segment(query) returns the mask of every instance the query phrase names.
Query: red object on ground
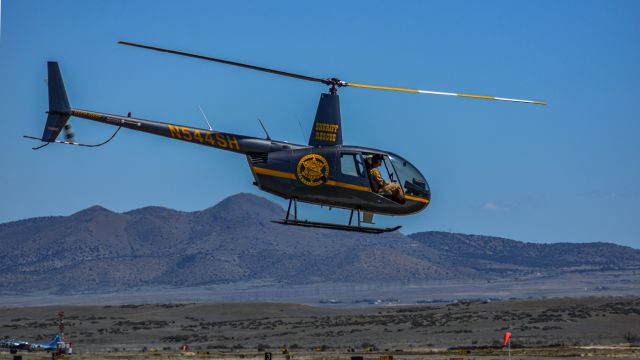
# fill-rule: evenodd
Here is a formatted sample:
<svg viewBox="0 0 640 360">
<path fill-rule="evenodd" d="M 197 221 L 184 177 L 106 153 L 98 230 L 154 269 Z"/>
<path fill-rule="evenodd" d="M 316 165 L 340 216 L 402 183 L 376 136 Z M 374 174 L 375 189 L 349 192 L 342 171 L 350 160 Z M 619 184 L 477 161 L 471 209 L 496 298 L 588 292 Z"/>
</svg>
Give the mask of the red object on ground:
<svg viewBox="0 0 640 360">
<path fill-rule="evenodd" d="M 507 346 L 507 344 L 508 344 L 512 334 L 511 332 L 506 332 L 504 336 L 504 341 L 503 346 Z"/>
</svg>

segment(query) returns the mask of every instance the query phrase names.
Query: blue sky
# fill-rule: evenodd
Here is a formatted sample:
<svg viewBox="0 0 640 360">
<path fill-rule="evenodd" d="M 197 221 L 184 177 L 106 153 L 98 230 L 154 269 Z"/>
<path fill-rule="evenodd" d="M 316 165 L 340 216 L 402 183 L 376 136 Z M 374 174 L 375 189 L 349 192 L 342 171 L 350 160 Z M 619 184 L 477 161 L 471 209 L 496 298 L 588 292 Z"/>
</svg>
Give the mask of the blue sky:
<svg viewBox="0 0 640 360">
<path fill-rule="evenodd" d="M 298 122 L 309 132 L 322 85 L 116 45 L 119 39 L 196 52 L 319 77 L 339 77 L 345 81 L 548 101 L 549 107 L 349 88 L 340 90 L 345 143 L 381 148 L 399 153 L 417 166 L 427 178 L 433 190 L 433 201 L 428 210 L 413 216 L 379 219 L 379 224 L 402 224 L 404 232 L 439 230 L 502 236 L 531 242 L 612 242 L 640 248 L 640 121 L 638 106 L 640 99 L 640 3 L 636 1 L 506 1 L 324 2 L 104 1 L 55 1 L 3 0 L 0 42 L 0 119 L 3 125 L 0 157 L 0 222 L 47 215 L 67 215 L 97 203 L 118 212 L 155 204 L 186 211 L 203 209 L 237 192 L 257 192 L 243 156 L 124 130 L 109 145 L 95 149 L 53 145 L 35 153 L 23 134 L 41 136 L 47 107 L 46 60 L 59 60 L 72 106 L 95 110 L 205 127 L 197 106 L 203 107 L 215 129 L 262 137 L 256 118 L 262 118 L 272 137 L 304 144 Z M 115 130 L 109 126 L 76 119 L 72 121 L 79 142 L 100 142 Z M 303 208 L 308 216 L 342 220 L 346 212 Z M 259 193 L 277 202 L 285 203 L 268 194 Z"/>
</svg>

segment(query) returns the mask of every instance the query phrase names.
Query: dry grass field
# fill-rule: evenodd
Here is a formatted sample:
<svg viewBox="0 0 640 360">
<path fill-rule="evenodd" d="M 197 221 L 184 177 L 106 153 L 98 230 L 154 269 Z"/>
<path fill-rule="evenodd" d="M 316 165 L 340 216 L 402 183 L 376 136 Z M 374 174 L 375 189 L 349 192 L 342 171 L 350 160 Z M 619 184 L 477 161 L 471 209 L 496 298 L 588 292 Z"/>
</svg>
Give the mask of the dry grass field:
<svg viewBox="0 0 640 360">
<path fill-rule="evenodd" d="M 330 351 L 317 352 L 303 351 L 289 353 L 289 359 L 296 360 L 350 360 L 352 356 L 360 356 L 365 360 L 380 360 L 385 355 L 392 355 L 394 360 L 487 360 L 507 360 L 507 353 L 503 350 L 467 350 L 463 351 L 447 350 L 427 350 L 408 353 L 381 353 L 377 352 L 357 353 L 350 353 Z M 623 360 L 635 360 L 640 359 L 640 348 L 626 347 L 602 347 L 598 348 L 588 347 L 560 347 L 548 348 L 543 348 L 512 350 L 512 360 L 569 360 L 573 359 L 606 360 L 614 359 Z M 64 356 L 68 359 L 85 360 L 158 360 L 197 359 L 234 360 L 240 359 L 251 360 L 264 360 L 264 352 L 239 352 L 229 353 L 207 352 L 191 352 L 181 353 L 173 351 L 160 351 L 151 353 L 135 352 L 101 352 L 76 354 Z M 51 355 L 44 353 L 21 353 L 22 360 L 46 360 L 51 359 Z M 285 360 L 287 355 L 273 353 L 273 360 Z M 0 352 L 0 359 L 11 359 L 10 354 Z"/>
<path fill-rule="evenodd" d="M 278 349 L 285 344 L 294 359 L 349 359 L 351 355 L 362 354 L 365 360 L 377 360 L 380 354 L 392 354 L 395 359 L 448 359 L 458 357 L 469 359 L 505 359 L 507 354 L 500 346 L 502 336 L 508 328 L 513 334 L 512 342 L 514 359 L 579 357 L 640 359 L 640 299 L 636 298 L 565 298 L 557 299 L 492 302 L 462 302 L 444 305 L 400 306 L 353 308 L 333 308 L 277 303 L 169 304 L 94 306 L 0 308 L 0 337 L 43 342 L 50 340 L 57 331 L 56 312 L 64 309 L 66 316 L 66 338 L 74 343 L 75 359 L 164 359 L 185 357 L 228 359 L 263 359 L 263 351 L 272 351 L 275 359 L 285 359 Z M 52 358 L 45 353 L 23 353 L 23 360 Z M 184 355 L 176 351 L 181 344 L 188 344 L 193 354 Z M 144 347 L 158 352 L 141 352 Z M 197 352 L 209 352 L 201 357 Z M 0 358 L 10 358 L 6 352 Z"/>
</svg>

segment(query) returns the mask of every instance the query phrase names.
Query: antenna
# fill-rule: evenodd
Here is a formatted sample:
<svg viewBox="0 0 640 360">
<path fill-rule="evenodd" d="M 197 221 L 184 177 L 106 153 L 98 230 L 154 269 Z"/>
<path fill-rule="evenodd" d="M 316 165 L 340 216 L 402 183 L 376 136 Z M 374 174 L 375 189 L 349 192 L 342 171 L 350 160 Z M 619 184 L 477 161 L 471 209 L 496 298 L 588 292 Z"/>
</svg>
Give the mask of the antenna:
<svg viewBox="0 0 640 360">
<path fill-rule="evenodd" d="M 260 118 L 258 118 L 258 120 L 266 135 L 266 139 L 268 140 L 272 140 L 271 139 L 265 127 Z"/>
<path fill-rule="evenodd" d="M 297 121 L 299 125 L 300 129 L 301 132 L 303 137 L 303 141 L 307 141 L 308 137 L 307 138 L 305 131 L 304 133 L 304 129 L 298 117 Z"/>
<path fill-rule="evenodd" d="M 59 311 L 57 315 L 58 315 L 59 330 L 59 334 L 62 339 L 64 339 L 64 327 L 65 329 L 64 320 L 64 315 L 65 317 L 64 311 Z"/>
<path fill-rule="evenodd" d="M 199 109 L 204 119 L 208 126 L 209 130 L 209 131 L 213 131 L 213 130 L 210 123 L 201 106 L 199 104 Z"/>
</svg>

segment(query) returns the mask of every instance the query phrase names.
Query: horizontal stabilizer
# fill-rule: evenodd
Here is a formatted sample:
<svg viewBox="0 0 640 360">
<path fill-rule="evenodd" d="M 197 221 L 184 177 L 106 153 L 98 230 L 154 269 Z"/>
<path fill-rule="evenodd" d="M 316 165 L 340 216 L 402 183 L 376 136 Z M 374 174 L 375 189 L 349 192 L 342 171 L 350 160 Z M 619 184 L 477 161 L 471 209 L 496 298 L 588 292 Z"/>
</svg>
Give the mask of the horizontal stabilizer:
<svg viewBox="0 0 640 360">
<path fill-rule="evenodd" d="M 59 134 L 66 124 L 70 116 L 68 115 L 60 115 L 51 113 L 47 116 L 47 120 L 42 138 L 41 140 L 47 142 L 51 142 L 55 141 Z"/>
</svg>

